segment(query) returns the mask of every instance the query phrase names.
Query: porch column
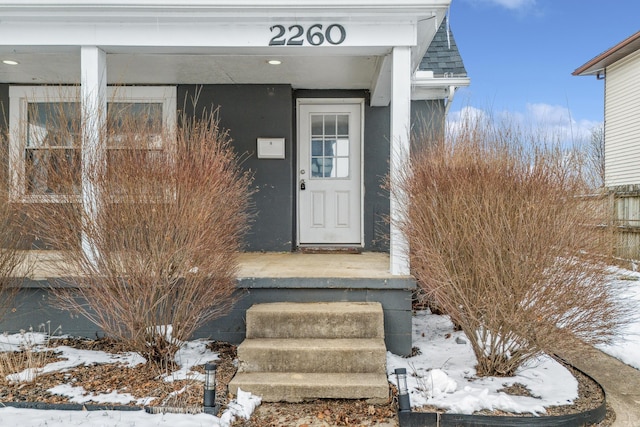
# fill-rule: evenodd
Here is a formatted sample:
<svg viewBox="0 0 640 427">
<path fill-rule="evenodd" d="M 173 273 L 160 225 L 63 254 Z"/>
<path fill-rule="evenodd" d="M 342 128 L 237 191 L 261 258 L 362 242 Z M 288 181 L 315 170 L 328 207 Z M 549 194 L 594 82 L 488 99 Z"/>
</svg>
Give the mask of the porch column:
<svg viewBox="0 0 640 427">
<path fill-rule="evenodd" d="M 96 220 L 99 207 L 98 189 L 95 185 L 95 177 L 106 171 L 105 163 L 106 159 L 101 135 L 106 121 L 107 95 L 106 52 L 95 46 L 81 46 L 81 108 L 82 130 L 81 165 L 81 193 L 83 208 L 83 216 L 84 228 L 81 238 L 82 248 L 89 259 L 95 261 L 99 255 L 94 243 L 86 232 Z"/>
<path fill-rule="evenodd" d="M 390 270 L 392 275 L 410 275 L 408 252 L 408 243 L 398 227 L 398 223 L 402 218 L 404 206 L 407 202 L 405 194 L 399 191 L 397 185 L 401 172 L 409 158 L 410 142 L 409 134 L 410 130 L 411 96 L 411 55 L 410 48 L 406 46 L 395 46 L 392 52 L 391 79 L 391 127 L 390 182 L 393 189 L 390 195 L 390 214 L 391 218 L 390 233 Z"/>
</svg>

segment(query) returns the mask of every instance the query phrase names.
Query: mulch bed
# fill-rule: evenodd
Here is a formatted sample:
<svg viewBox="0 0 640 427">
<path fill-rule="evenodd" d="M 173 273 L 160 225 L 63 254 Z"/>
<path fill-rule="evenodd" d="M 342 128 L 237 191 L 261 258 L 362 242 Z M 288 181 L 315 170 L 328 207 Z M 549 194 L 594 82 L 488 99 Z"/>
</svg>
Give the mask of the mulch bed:
<svg viewBox="0 0 640 427">
<path fill-rule="evenodd" d="M 70 403 L 69 398 L 51 393 L 46 390 L 60 384 L 69 383 L 75 386 L 82 386 L 87 392 L 108 393 L 115 391 L 132 394 L 136 398 L 157 397 L 150 405 L 160 405 L 185 407 L 202 405 L 203 393 L 203 383 L 196 381 L 183 380 L 171 382 L 163 381 L 163 372 L 158 368 L 143 365 L 128 367 L 116 364 L 75 367 L 66 371 L 39 375 L 32 383 L 12 383 L 0 377 L 0 402 L 17 401 L 51 403 Z M 234 427 L 319 426 L 369 426 L 382 425 L 397 426 L 395 394 L 395 387 L 391 386 L 391 397 L 389 403 L 384 405 L 371 405 L 361 400 L 319 400 L 302 403 L 263 403 L 249 420 L 236 420 Z M 547 408 L 549 415 L 560 415 L 593 409 L 600 405 L 603 397 L 599 387 L 588 377 L 569 367 L 579 382 L 579 397 L 574 404 Z M 217 386 L 216 401 L 224 407 L 230 398 L 227 394 L 227 385 L 235 373 L 236 346 L 222 342 L 212 342 L 209 348 L 219 354 L 217 373 Z M 77 348 L 115 353 L 124 352 L 125 348 L 118 342 L 107 339 L 92 340 L 65 338 L 51 340 L 50 347 L 64 345 Z M 503 389 L 505 393 L 526 396 L 529 392 L 525 387 L 517 385 Z M 604 427 L 612 425 L 615 415 L 609 410 L 606 420 L 597 426 Z M 57 360 L 55 352 L 48 352 L 42 363 L 50 363 Z M 484 411 L 479 415 L 516 415 L 495 411 Z M 193 369 L 203 373 L 203 365 Z M 180 394 L 173 396 L 179 389 L 187 390 Z M 439 411 L 428 407 L 424 411 Z"/>
<path fill-rule="evenodd" d="M 76 387 L 82 387 L 88 392 L 97 394 L 114 392 L 129 393 L 137 399 L 153 396 L 157 398 L 149 404 L 171 406 L 203 406 L 203 385 L 200 381 L 182 380 L 167 382 L 163 379 L 167 372 L 158 367 L 143 365 L 130 367 L 119 364 L 94 364 L 96 365 L 74 367 L 63 372 L 56 372 L 39 375 L 32 383 L 12 383 L 0 377 L 0 402 L 36 402 L 57 404 L 62 403 L 71 403 L 68 397 L 50 393 L 47 390 L 61 384 L 69 383 Z M 233 364 L 236 352 L 235 346 L 226 343 L 212 342 L 209 347 L 214 351 L 219 353 L 219 360 L 216 360 L 218 385 L 216 396 L 218 403 L 227 403 L 226 386 L 237 370 Z M 108 339 L 88 340 L 71 338 L 51 339 L 50 348 L 63 345 L 80 349 L 102 351 L 112 353 L 122 353 L 127 350 L 121 343 Z M 52 351 L 44 360 L 44 364 L 59 360 Z M 204 366 L 196 366 L 191 370 L 204 373 Z M 135 402 L 127 405 L 135 406 Z M 184 389 L 180 394 L 175 393 Z"/>
</svg>

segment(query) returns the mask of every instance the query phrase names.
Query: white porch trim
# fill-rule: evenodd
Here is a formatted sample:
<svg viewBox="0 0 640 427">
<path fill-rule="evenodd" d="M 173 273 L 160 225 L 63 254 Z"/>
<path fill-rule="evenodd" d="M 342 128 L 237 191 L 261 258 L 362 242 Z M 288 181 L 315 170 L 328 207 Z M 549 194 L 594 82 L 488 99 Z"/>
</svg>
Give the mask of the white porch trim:
<svg viewBox="0 0 640 427">
<path fill-rule="evenodd" d="M 399 190 L 398 181 L 409 157 L 410 143 L 409 133 L 410 129 L 411 105 L 411 78 L 412 74 L 411 59 L 411 48 L 406 46 L 395 46 L 392 52 L 391 77 L 391 133 L 390 176 L 392 190 L 390 196 L 390 213 L 391 217 L 390 232 L 390 270 L 392 275 L 410 275 L 408 252 L 408 243 L 399 227 L 399 223 L 402 219 L 404 206 L 407 202 L 404 194 Z"/>
</svg>

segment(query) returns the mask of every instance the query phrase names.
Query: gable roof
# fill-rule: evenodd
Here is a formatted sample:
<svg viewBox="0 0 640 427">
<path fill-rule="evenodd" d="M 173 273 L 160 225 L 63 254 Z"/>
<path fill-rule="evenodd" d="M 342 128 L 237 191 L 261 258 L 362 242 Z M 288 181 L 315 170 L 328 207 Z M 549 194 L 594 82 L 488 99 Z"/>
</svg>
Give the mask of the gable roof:
<svg viewBox="0 0 640 427">
<path fill-rule="evenodd" d="M 435 77 L 440 77 L 444 76 L 453 77 L 467 77 L 467 72 L 458 48 L 452 33 L 448 27 L 446 20 L 443 20 L 419 66 L 419 71 L 432 71 Z"/>
<path fill-rule="evenodd" d="M 572 75 L 576 76 L 595 75 L 600 75 L 605 68 L 634 52 L 640 49 L 640 31 L 639 31 L 606 51 L 597 56 L 575 70 Z"/>
</svg>

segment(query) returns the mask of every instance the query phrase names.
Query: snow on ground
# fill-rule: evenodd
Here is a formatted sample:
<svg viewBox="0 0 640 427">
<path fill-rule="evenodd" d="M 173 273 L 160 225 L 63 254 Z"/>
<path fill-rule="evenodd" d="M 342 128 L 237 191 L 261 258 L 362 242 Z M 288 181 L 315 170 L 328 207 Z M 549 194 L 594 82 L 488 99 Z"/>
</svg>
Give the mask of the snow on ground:
<svg viewBox="0 0 640 427">
<path fill-rule="evenodd" d="M 419 407 L 428 404 L 443 408 L 453 413 L 469 414 L 482 409 L 507 411 L 521 413 L 545 413 L 544 406 L 568 404 L 577 397 L 577 382 L 571 373 L 553 359 L 545 356 L 523 368 L 519 369 L 515 377 L 503 378 L 490 377 L 476 378 L 474 367 L 476 360 L 470 345 L 463 332 L 454 332 L 452 323 L 447 316 L 432 315 L 427 310 L 416 314 L 413 319 L 413 345 L 420 350 L 420 355 L 406 359 L 388 352 L 387 367 L 390 382 L 396 383 L 395 368 L 406 368 L 412 406 Z M 497 390 L 515 383 L 523 384 L 538 398 L 508 395 Z"/>
<path fill-rule="evenodd" d="M 628 325 L 620 338 L 610 345 L 601 345 L 597 347 L 606 353 L 639 370 L 640 370 L 640 272 L 636 272 L 622 269 L 612 269 L 612 278 L 611 285 L 614 289 L 620 304 L 628 304 L 637 315 L 633 322 Z"/>
<path fill-rule="evenodd" d="M 90 427 L 113 427 L 127 426 L 146 427 L 165 426 L 170 427 L 213 426 L 228 427 L 235 418 L 249 418 L 251 414 L 260 403 L 260 398 L 239 390 L 238 395 L 218 417 L 206 414 L 149 414 L 142 410 L 138 411 L 74 411 L 4 408 L 0 409 L 0 425 L 38 426 L 57 427 L 80 425 Z M 67 360 L 48 363 L 39 373 L 62 371 L 78 366 L 95 364 L 118 363 L 128 366 L 134 366 L 145 363 L 145 359 L 137 353 L 113 354 L 101 351 L 83 350 L 65 346 L 60 346 L 55 348 L 59 357 Z M 193 366 L 218 359 L 218 355 L 207 348 L 208 341 L 202 340 L 183 342 L 174 359 L 180 368 L 165 378 L 165 382 L 183 379 L 204 380 L 203 375 L 191 370 Z M 153 404 L 153 396 L 136 400 L 131 394 L 114 392 L 101 394 L 88 394 L 84 388 L 67 384 L 61 384 L 48 390 L 53 393 L 66 396 L 74 403 L 94 403 L 120 405 L 125 405 L 133 401 L 139 405 Z M 17 351 L 24 346 L 35 349 L 42 348 L 38 346 L 46 343 L 46 334 L 31 332 L 0 336 L 0 351 Z M 29 370 L 7 376 L 12 381 L 26 380 L 33 377 L 33 372 Z"/>
<path fill-rule="evenodd" d="M 544 356 L 517 371 L 516 377 L 507 378 L 488 377 L 475 378 L 475 357 L 463 332 L 455 332 L 448 317 L 432 315 L 425 311 L 417 313 L 413 319 L 413 342 L 422 354 L 411 358 L 403 358 L 388 352 L 387 367 L 389 380 L 396 384 L 395 368 L 406 367 L 412 407 L 420 407 L 428 404 L 443 408 L 452 413 L 468 414 L 481 409 L 506 411 L 520 413 L 544 413 L 544 406 L 559 405 L 571 402 L 577 395 L 577 383 L 571 374 L 561 365 L 549 357 Z M 601 350 L 640 370 L 640 316 L 636 316 L 612 345 L 598 346 Z M 625 304 L 636 313 L 640 313 L 640 273 L 618 268 L 611 268 L 611 287 L 620 304 Z M 515 383 L 524 384 L 536 398 L 506 395 L 497 390 Z"/>
<path fill-rule="evenodd" d="M 78 366 L 95 364 L 118 363 L 128 366 L 134 366 L 147 362 L 144 358 L 137 353 L 115 354 L 108 353 L 101 351 L 83 350 L 65 346 L 56 347 L 56 352 L 59 357 L 66 359 L 48 364 L 43 368 L 38 370 L 38 373 L 46 373 L 62 371 Z M 20 372 L 7 376 L 9 380 L 17 382 L 29 380 L 34 377 L 33 367 Z M 0 338 L 0 347 L 2 343 L 2 338 Z"/>
<path fill-rule="evenodd" d="M 427 312 L 419 312 L 413 318 L 413 339 L 421 354 L 407 359 L 388 352 L 387 367 L 390 382 L 396 384 L 394 369 L 401 366 L 407 369 L 412 407 L 433 404 L 456 413 L 468 413 L 482 409 L 498 409 L 514 412 L 544 413 L 544 406 L 568 403 L 577 396 L 577 382 L 567 370 L 549 357 L 543 357 L 517 371 L 517 376 L 510 378 L 475 378 L 475 360 L 468 341 L 462 332 L 454 332 L 448 317 L 432 315 Z M 149 414 L 143 411 L 71 411 L 0 408 L 0 425 L 7 425 L 59 427 L 69 426 L 106 427 L 134 426 L 139 427 L 167 427 L 228 426 L 235 417 L 248 418 L 260 402 L 260 398 L 240 390 L 237 397 L 219 417 L 205 414 L 190 415 L 182 414 Z M 45 371 L 62 370 L 84 364 L 117 362 L 133 365 L 145 362 L 138 354 L 112 355 L 104 352 L 79 350 L 68 347 L 59 347 L 63 357 L 68 357 L 69 361 L 51 363 L 45 367 Z M 175 358 L 181 369 L 165 379 L 169 381 L 187 377 L 200 377 L 189 370 L 193 365 L 216 359 L 217 355 L 206 349 L 206 341 L 197 340 L 184 343 Z M 623 337 L 612 345 L 600 346 L 603 350 L 640 370 L 640 317 L 627 327 Z M 640 273 L 612 268 L 612 284 L 622 303 L 640 308 Z M 35 345 L 43 343 L 46 337 L 42 334 L 27 332 L 22 334 L 0 336 L 0 351 L 14 351 L 26 340 Z M 506 395 L 497 390 L 514 383 L 524 384 L 536 398 Z M 131 401 L 131 396 L 113 393 L 108 395 L 92 396 L 92 400 L 107 403 L 120 404 Z M 84 391 L 65 384 L 56 391 L 80 402 L 85 400 Z M 18 377 L 29 374 L 23 371 Z"/>
</svg>

